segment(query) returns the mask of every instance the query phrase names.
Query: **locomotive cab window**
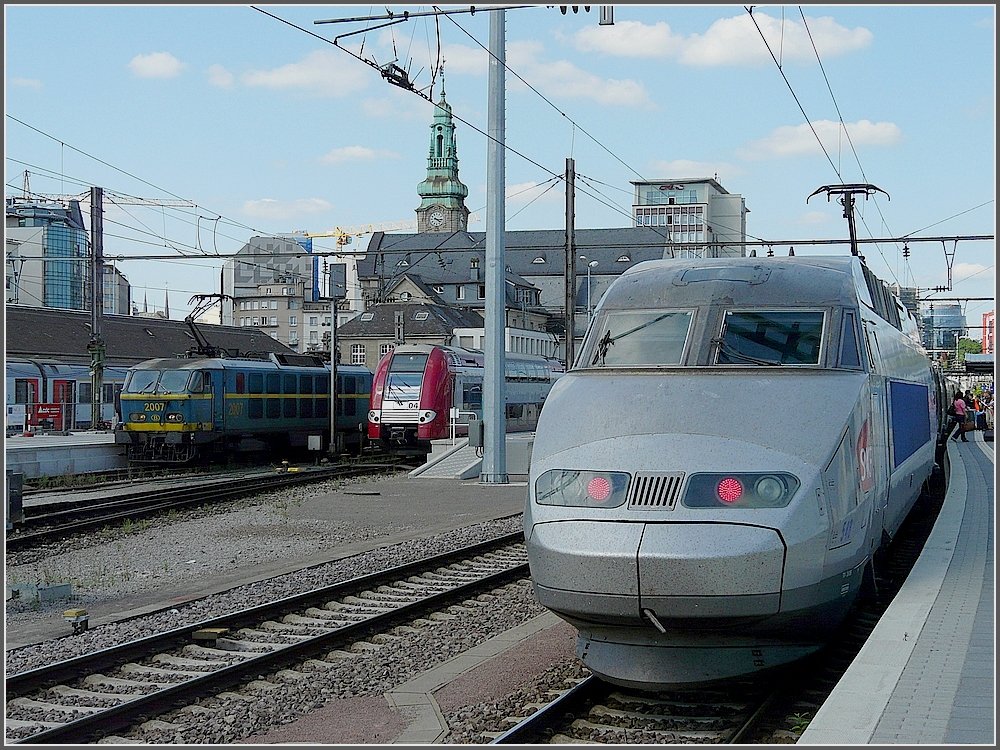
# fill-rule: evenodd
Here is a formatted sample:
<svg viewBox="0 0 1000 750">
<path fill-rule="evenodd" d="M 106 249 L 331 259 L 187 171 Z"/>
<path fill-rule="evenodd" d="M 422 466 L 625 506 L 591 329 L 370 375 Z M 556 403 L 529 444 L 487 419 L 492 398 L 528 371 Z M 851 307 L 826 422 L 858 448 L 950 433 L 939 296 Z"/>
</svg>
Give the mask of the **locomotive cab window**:
<svg viewBox="0 0 1000 750">
<path fill-rule="evenodd" d="M 679 365 L 683 358 L 693 316 L 692 311 L 666 310 L 655 310 L 623 311 L 611 310 L 600 316 L 591 330 L 581 361 L 591 367 L 625 367 L 649 365 Z"/>
<path fill-rule="evenodd" d="M 787 310 L 783 311 L 728 311 L 725 316 L 722 335 L 718 342 L 717 363 L 744 366 L 818 365 L 820 361 L 824 315 L 823 311 Z"/>
</svg>

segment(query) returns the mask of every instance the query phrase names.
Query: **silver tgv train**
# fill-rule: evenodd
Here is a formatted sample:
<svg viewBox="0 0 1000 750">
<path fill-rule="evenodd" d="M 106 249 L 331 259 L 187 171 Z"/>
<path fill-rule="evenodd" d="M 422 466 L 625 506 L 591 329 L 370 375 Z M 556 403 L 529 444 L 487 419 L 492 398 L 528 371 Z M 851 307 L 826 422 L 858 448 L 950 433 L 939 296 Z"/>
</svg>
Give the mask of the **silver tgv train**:
<svg viewBox="0 0 1000 750">
<path fill-rule="evenodd" d="M 533 584 L 539 601 L 579 630 L 577 654 L 592 671 L 612 683 L 641 688 L 710 682 L 786 664 L 817 650 L 846 613 L 872 569 L 874 552 L 896 533 L 933 469 L 943 410 L 941 381 L 920 343 L 915 322 L 884 283 L 877 279 L 858 257 L 801 257 L 668 260 L 639 263 L 609 286 L 586 335 L 574 368 L 553 386 L 536 427 L 526 504 L 525 535 Z"/>
</svg>

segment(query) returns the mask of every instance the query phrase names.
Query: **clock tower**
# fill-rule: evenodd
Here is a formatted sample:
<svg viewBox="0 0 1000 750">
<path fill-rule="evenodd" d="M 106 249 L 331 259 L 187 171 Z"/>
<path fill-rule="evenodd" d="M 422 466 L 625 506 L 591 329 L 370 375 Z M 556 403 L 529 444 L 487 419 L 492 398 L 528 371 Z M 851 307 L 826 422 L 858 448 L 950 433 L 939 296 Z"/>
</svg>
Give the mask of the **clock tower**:
<svg viewBox="0 0 1000 750">
<path fill-rule="evenodd" d="M 467 229 L 469 211 L 464 204 L 469 190 L 459 179 L 456 139 L 451 107 L 446 101 L 442 77 L 442 88 L 439 102 L 434 105 L 434 119 L 432 125 L 426 178 L 418 185 L 418 194 L 422 200 L 416 211 L 418 232 L 452 232 Z"/>
</svg>

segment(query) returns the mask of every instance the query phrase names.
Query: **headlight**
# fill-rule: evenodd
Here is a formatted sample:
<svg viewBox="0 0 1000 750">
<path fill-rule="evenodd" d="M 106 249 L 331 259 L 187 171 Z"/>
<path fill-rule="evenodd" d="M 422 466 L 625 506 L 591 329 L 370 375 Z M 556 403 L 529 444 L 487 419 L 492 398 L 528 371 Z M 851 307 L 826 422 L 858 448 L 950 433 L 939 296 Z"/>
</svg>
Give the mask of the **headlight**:
<svg viewBox="0 0 1000 750">
<path fill-rule="evenodd" d="M 601 472 L 557 469 L 545 472 L 535 482 L 535 501 L 542 505 L 557 505 L 579 507 L 612 508 L 622 505 L 626 499 L 630 474 L 619 472 Z"/>
<path fill-rule="evenodd" d="M 376 410 L 370 410 L 368 416 L 369 422 L 376 424 L 380 421 L 380 412 Z"/>
<path fill-rule="evenodd" d="M 167 413 L 165 417 L 165 422 L 178 423 L 183 422 L 183 415 L 180 413 Z"/>
<path fill-rule="evenodd" d="M 419 413 L 418 422 L 421 424 L 429 423 L 435 418 L 436 412 L 432 410 L 426 410 Z"/>
<path fill-rule="evenodd" d="M 141 412 L 135 413 L 130 413 L 130 421 L 137 422 L 146 422 L 146 414 Z"/>
<path fill-rule="evenodd" d="M 798 479 L 792 475 L 783 473 L 703 473 L 691 475 L 682 500 L 683 505 L 690 508 L 716 508 L 723 507 L 746 508 L 770 508 L 787 507 L 800 485 Z"/>
</svg>

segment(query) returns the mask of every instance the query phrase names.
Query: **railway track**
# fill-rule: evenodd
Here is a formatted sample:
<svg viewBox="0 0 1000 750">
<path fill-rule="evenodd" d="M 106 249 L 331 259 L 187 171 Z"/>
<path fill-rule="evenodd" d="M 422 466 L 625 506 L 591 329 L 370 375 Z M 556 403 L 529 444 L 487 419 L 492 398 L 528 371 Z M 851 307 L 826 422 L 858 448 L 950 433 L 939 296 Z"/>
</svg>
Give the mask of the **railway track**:
<svg viewBox="0 0 1000 750">
<path fill-rule="evenodd" d="M 253 608 L 171 630 L 101 651 L 6 677 L 6 741 L 20 744 L 89 743 L 228 687 L 288 668 L 302 661 L 333 655 L 351 641 L 392 637 L 391 629 L 460 602 L 475 607 L 477 596 L 528 576 L 523 537 L 519 532 L 444 554 Z"/>
<path fill-rule="evenodd" d="M 763 710 L 773 698 L 763 681 L 744 680 L 711 688 L 688 689 L 656 692 L 635 691 L 617 687 L 590 676 L 564 690 L 553 701 L 492 740 L 490 744 L 574 744 L 587 743 L 610 744 L 739 744 L 751 730 Z"/>
<path fill-rule="evenodd" d="M 18 551 L 71 534 L 169 511 L 221 501 L 306 483 L 363 476 L 400 467 L 398 462 L 380 462 L 315 468 L 294 472 L 269 472 L 247 473 L 219 478 L 192 476 L 189 483 L 174 486 L 125 492 L 111 496 L 80 496 L 76 499 L 24 507 L 24 521 L 7 534 L 5 541 L 7 551 Z"/>
</svg>

